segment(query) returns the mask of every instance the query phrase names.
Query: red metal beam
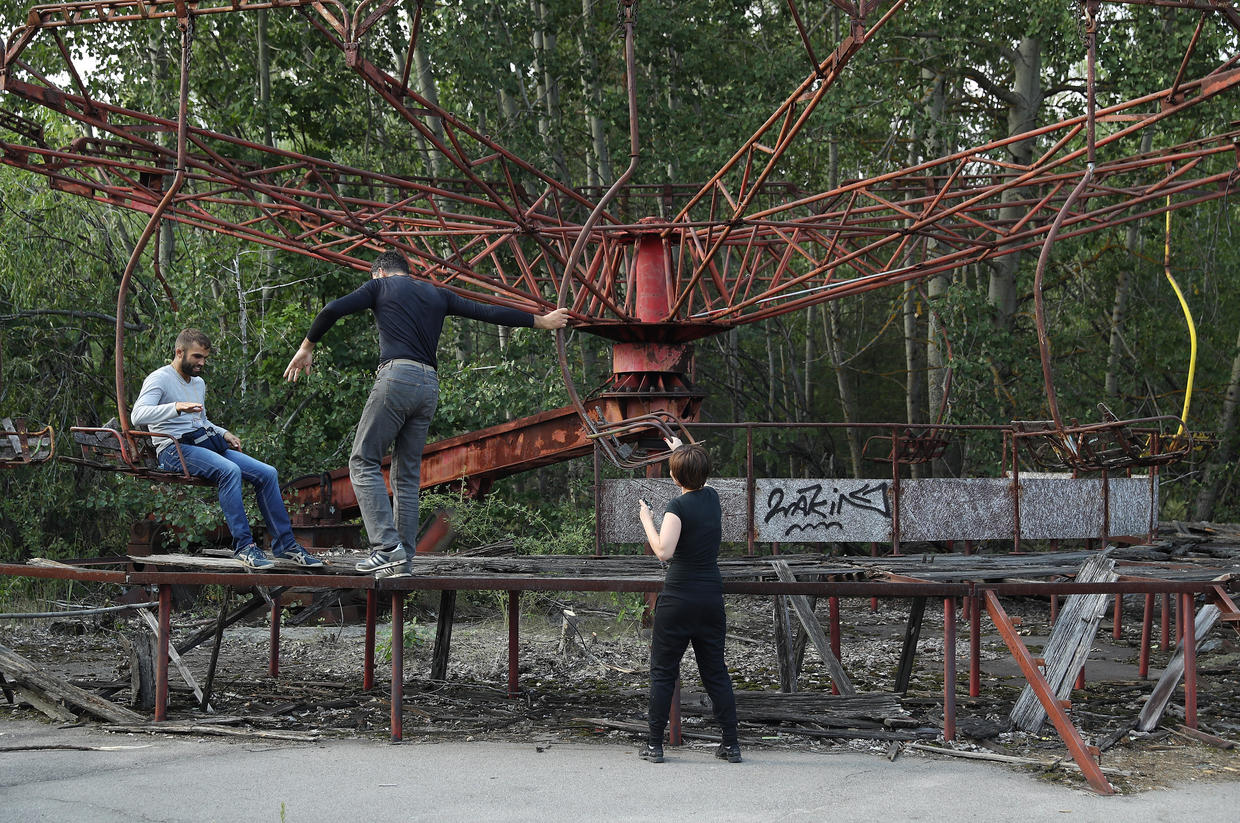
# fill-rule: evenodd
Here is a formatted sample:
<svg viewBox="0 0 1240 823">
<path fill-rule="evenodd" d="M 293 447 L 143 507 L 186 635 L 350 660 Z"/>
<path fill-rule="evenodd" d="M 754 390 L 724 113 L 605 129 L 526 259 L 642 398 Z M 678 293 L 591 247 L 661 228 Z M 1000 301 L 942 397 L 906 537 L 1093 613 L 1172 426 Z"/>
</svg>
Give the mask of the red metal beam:
<svg viewBox="0 0 1240 823">
<path fill-rule="evenodd" d="M 499 478 L 590 454 L 594 447 L 576 410 L 567 406 L 428 444 L 423 453 L 420 486 L 424 489 L 464 480 L 481 489 L 487 488 Z M 358 512 L 357 501 L 346 467 L 320 475 L 309 475 L 292 481 L 285 489 L 290 510 L 300 519 L 304 516 L 319 519 L 354 517 Z M 585 404 L 609 423 L 661 409 L 668 409 L 679 417 L 691 415 L 700 399 L 696 396 L 644 394 L 628 396 L 610 396 Z M 385 458 L 381 468 L 390 488 L 390 458 Z"/>
<path fill-rule="evenodd" d="M 1116 792 L 1100 769 L 1094 754 L 1085 743 L 1065 711 L 1066 706 L 1055 695 L 993 591 L 984 592 L 988 613 L 1022 671 L 1026 679 L 1091 787 L 1100 794 L 1109 795 Z"/>
</svg>

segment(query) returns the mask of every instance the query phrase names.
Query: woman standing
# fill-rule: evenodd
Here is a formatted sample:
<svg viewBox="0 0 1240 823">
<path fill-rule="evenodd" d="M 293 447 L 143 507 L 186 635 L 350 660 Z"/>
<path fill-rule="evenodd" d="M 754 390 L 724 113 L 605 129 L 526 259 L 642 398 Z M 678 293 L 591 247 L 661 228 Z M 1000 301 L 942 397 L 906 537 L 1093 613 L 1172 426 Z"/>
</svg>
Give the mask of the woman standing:
<svg viewBox="0 0 1240 823">
<path fill-rule="evenodd" d="M 712 703 L 714 714 L 722 729 L 722 742 L 715 755 L 732 763 L 741 762 L 734 693 L 724 658 L 726 624 L 721 577 L 717 561 L 721 538 L 721 506 L 716 490 L 704 484 L 711 470 L 709 454 L 698 444 L 684 445 L 675 437 L 667 441 L 672 451 L 668 469 L 683 493 L 668 504 L 660 530 L 656 531 L 648 502 L 640 501 L 640 518 L 649 543 L 658 559 L 670 564 L 655 608 L 651 647 L 648 743 L 639 756 L 655 763 L 663 762 L 662 742 L 682 656 L 691 642 L 702 680 Z"/>
</svg>

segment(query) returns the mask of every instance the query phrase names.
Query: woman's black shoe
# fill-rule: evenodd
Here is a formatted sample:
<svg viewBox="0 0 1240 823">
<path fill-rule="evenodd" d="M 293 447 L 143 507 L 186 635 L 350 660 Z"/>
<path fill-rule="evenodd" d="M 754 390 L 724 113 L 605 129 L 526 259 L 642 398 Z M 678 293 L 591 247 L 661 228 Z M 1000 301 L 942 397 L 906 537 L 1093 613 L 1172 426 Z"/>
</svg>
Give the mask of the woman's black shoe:
<svg viewBox="0 0 1240 823">
<path fill-rule="evenodd" d="M 662 746 L 647 744 L 639 753 L 639 757 L 653 763 L 660 763 L 664 762 L 664 756 Z"/>
<path fill-rule="evenodd" d="M 738 763 L 742 761 L 741 752 L 739 746 L 735 744 L 731 745 L 721 744 L 715 752 L 716 758 L 725 759 L 731 763 Z"/>
</svg>

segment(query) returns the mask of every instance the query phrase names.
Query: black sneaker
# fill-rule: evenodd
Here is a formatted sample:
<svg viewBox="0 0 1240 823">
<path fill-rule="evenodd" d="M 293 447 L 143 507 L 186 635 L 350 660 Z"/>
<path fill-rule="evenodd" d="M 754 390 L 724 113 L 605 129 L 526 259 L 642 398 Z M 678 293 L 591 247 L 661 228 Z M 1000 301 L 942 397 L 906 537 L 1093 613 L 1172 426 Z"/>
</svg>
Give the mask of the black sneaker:
<svg viewBox="0 0 1240 823">
<path fill-rule="evenodd" d="M 647 744 L 639 753 L 639 757 L 653 763 L 660 763 L 664 762 L 664 756 L 662 746 L 658 745 Z"/>
<path fill-rule="evenodd" d="M 320 567 L 324 565 L 324 561 L 310 553 L 301 545 L 294 543 L 291 547 L 283 550 L 273 550 L 272 554 L 275 558 L 289 560 L 300 565 L 308 567 Z"/>
<path fill-rule="evenodd" d="M 738 763 L 742 761 L 741 751 L 738 744 L 729 745 L 725 744 L 721 744 L 715 752 L 715 756 L 720 759 L 724 759 L 731 763 Z"/>
</svg>

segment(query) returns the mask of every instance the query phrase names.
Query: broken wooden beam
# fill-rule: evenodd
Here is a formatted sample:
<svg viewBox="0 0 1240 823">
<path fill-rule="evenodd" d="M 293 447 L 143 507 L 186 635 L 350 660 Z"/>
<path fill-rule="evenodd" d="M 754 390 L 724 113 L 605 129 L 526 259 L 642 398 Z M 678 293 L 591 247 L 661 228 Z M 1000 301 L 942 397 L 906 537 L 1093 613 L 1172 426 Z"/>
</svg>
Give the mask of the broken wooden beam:
<svg viewBox="0 0 1240 823">
<path fill-rule="evenodd" d="M 73 685 L 60 678 L 42 671 L 32 662 L 7 647 L 0 645 L 0 669 L 11 680 L 26 689 L 36 691 L 54 701 L 60 701 L 78 708 L 90 714 L 115 723 L 143 722 L 144 718 L 138 714 Z"/>
<path fill-rule="evenodd" d="M 1185 644 L 1183 638 L 1178 645 L 1176 653 L 1167 665 L 1162 676 L 1154 688 L 1138 716 L 1136 729 L 1143 732 L 1149 732 L 1157 726 L 1170 700 L 1185 672 Z M 1203 642 L 1216 622 L 1220 613 L 1217 606 L 1211 604 L 1205 606 L 1196 614 L 1193 631 L 1197 647 Z"/>
<path fill-rule="evenodd" d="M 1108 602 L 1111 596 L 1107 594 L 1077 594 L 1067 597 L 1043 652 L 1043 676 L 1057 699 L 1062 701 L 1068 698 L 1086 661 Z M 1035 734 L 1040 732 L 1048 716 L 1031 684 L 1027 684 L 1018 698 L 1009 716 L 1016 728 Z M 1076 583 L 1112 582 L 1119 577 L 1114 571 L 1115 563 L 1108 549 L 1087 560 L 1076 574 Z"/>
<path fill-rule="evenodd" d="M 829 641 L 804 595 L 791 595 L 786 598 L 792 605 L 797 616 L 828 670 L 834 683 L 842 695 L 852 695 L 857 692 L 840 663 L 831 650 Z M 781 582 L 798 582 L 785 560 L 781 560 L 769 560 Z"/>
</svg>

